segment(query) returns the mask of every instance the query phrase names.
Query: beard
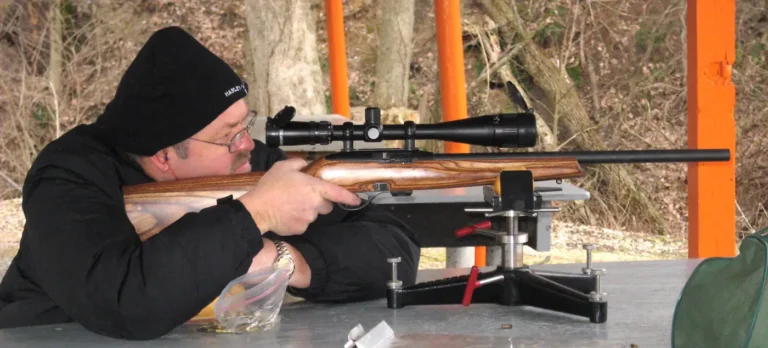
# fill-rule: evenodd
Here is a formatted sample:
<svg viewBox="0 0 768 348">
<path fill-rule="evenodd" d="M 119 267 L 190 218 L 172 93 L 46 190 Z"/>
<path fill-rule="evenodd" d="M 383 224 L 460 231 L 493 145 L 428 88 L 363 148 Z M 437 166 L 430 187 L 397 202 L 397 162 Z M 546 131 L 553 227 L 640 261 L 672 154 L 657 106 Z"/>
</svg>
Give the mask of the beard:
<svg viewBox="0 0 768 348">
<path fill-rule="evenodd" d="M 251 154 L 247 151 L 238 154 L 234 161 L 230 169 L 230 173 L 235 173 L 238 168 L 244 164 L 250 161 Z"/>
</svg>

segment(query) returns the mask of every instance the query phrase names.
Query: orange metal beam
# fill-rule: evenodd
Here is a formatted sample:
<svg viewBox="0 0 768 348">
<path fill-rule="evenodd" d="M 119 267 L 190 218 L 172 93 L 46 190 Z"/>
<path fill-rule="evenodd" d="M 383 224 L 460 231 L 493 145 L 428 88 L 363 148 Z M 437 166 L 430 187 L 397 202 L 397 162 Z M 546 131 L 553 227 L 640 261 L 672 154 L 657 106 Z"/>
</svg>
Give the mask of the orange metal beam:
<svg viewBox="0 0 768 348">
<path fill-rule="evenodd" d="M 735 88 L 731 80 L 731 68 L 735 58 L 735 1 L 704 1 L 688 0 L 687 18 L 688 82 L 687 96 L 688 104 L 688 147 L 693 148 L 729 148 L 732 156 L 730 162 L 694 163 L 689 165 L 688 193 L 689 225 L 689 258 L 732 257 L 736 251 L 735 230 L 736 226 L 735 187 Z"/>
<path fill-rule="evenodd" d="M 438 53 L 439 75 L 441 98 L 442 120 L 446 122 L 467 118 L 467 108 L 462 31 L 460 0 L 434 0 Z M 460 143 L 444 142 L 445 153 L 470 153 L 469 145 Z M 475 265 L 482 267 L 486 265 L 486 247 L 475 247 Z"/>
<path fill-rule="evenodd" d="M 336 114 L 351 118 L 349 96 L 347 64 L 342 0 L 325 0 L 326 23 L 328 40 L 329 59 L 331 86 L 331 96 L 332 112 Z"/>
</svg>

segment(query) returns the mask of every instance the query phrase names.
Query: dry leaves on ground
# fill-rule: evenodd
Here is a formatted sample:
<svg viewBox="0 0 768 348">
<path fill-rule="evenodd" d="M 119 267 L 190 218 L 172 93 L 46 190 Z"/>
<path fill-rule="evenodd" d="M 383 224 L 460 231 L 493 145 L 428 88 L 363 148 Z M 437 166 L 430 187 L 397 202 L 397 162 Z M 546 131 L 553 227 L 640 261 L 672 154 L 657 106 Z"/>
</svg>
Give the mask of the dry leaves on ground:
<svg viewBox="0 0 768 348">
<path fill-rule="evenodd" d="M 0 244 L 11 243 L 19 243 L 25 220 L 21 207 L 21 198 L 1 201 L 0 199 Z"/>
</svg>

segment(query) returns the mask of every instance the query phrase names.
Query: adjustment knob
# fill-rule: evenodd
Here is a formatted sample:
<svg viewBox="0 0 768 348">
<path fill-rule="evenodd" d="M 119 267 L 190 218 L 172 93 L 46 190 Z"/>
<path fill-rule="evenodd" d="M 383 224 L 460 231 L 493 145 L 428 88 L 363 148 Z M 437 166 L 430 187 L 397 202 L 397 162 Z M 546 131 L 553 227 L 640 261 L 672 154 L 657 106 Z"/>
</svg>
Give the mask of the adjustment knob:
<svg viewBox="0 0 768 348">
<path fill-rule="evenodd" d="M 401 263 L 401 258 L 399 257 L 391 257 L 393 258 L 388 258 L 387 261 L 388 262 L 392 265 L 392 278 L 391 280 L 387 282 L 387 286 L 391 289 L 397 289 L 402 287 L 402 281 L 397 279 L 397 266 L 400 261 Z"/>
<path fill-rule="evenodd" d="M 366 108 L 365 113 L 364 135 L 365 141 L 369 142 L 380 141 L 382 140 L 381 110 L 378 108 Z"/>
<path fill-rule="evenodd" d="M 365 123 L 368 124 L 380 124 L 381 122 L 381 110 L 378 108 L 366 108 L 365 113 Z"/>
<path fill-rule="evenodd" d="M 592 251 L 595 250 L 596 246 L 595 244 L 584 244 L 582 249 L 586 250 L 587 254 L 586 267 L 582 268 L 582 272 L 585 274 L 589 274 L 593 271 L 592 266 Z"/>
<path fill-rule="evenodd" d="M 601 276 L 606 274 L 606 269 L 592 269 L 591 274 L 595 276 L 596 286 L 594 291 L 590 292 L 589 296 L 591 301 L 596 302 L 603 302 L 606 300 L 607 294 L 606 292 L 602 291 L 601 284 Z"/>
</svg>

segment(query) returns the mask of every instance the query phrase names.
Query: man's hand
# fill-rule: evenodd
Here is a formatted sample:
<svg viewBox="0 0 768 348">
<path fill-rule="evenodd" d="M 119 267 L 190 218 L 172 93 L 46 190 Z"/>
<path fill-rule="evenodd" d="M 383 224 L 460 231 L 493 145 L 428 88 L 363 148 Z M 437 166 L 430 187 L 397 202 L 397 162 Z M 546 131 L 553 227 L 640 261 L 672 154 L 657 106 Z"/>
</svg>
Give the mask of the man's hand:
<svg viewBox="0 0 768 348">
<path fill-rule="evenodd" d="M 280 235 L 291 235 L 302 234 L 310 224 L 316 219 L 319 214 L 327 214 L 331 212 L 333 202 L 342 203 L 355 206 L 360 204 L 360 198 L 355 194 L 337 185 L 313 177 L 300 172 L 308 163 L 301 159 L 288 159 L 274 164 L 265 174 L 258 183 L 255 188 L 241 196 L 240 200 L 253 217 L 262 234 L 271 231 Z"/>
</svg>

